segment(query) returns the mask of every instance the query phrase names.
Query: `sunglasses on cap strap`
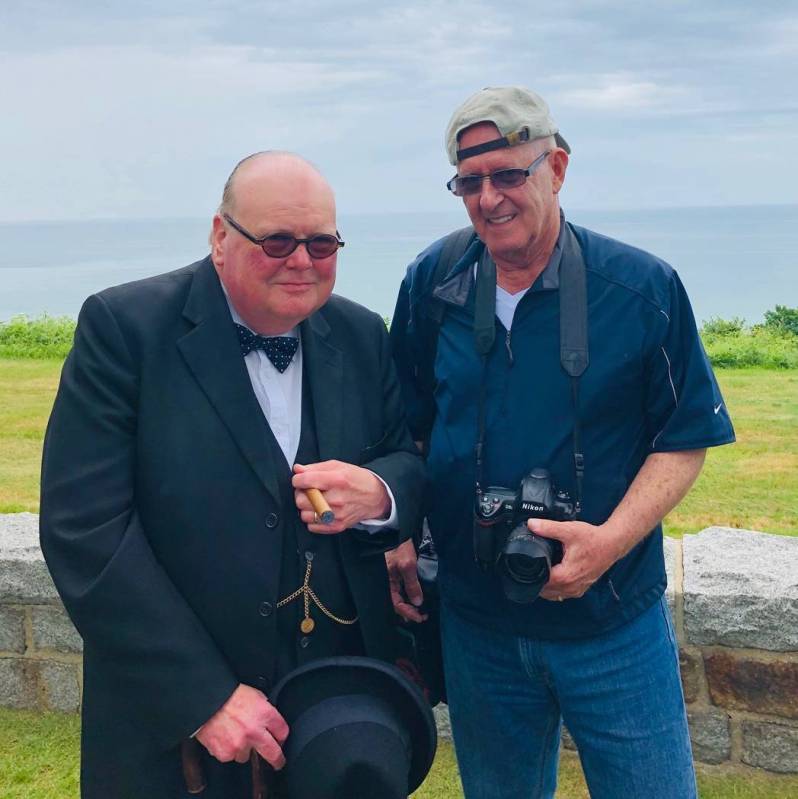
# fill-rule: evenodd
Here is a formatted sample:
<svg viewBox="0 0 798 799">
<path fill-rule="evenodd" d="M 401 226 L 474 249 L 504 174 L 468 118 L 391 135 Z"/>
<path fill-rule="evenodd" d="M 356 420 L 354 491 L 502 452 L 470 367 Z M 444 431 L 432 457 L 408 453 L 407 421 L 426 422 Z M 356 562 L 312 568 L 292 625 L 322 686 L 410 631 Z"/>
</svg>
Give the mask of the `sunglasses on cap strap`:
<svg viewBox="0 0 798 799">
<path fill-rule="evenodd" d="M 540 166 L 551 151 L 545 151 L 536 158 L 526 169 L 520 168 L 502 169 L 486 175 L 466 175 L 462 176 L 456 175 L 447 182 L 447 189 L 457 196 L 471 195 L 481 193 L 484 180 L 489 179 L 493 188 L 500 191 L 517 187 L 523 184 Z"/>
<path fill-rule="evenodd" d="M 338 234 L 319 234 L 306 238 L 298 238 L 286 233 L 277 233 L 258 238 L 246 230 L 227 214 L 223 214 L 223 218 L 240 234 L 254 244 L 260 246 L 266 255 L 275 258 L 284 258 L 293 253 L 300 244 L 305 244 L 308 253 L 311 258 L 321 259 L 329 257 L 346 244 Z"/>
</svg>

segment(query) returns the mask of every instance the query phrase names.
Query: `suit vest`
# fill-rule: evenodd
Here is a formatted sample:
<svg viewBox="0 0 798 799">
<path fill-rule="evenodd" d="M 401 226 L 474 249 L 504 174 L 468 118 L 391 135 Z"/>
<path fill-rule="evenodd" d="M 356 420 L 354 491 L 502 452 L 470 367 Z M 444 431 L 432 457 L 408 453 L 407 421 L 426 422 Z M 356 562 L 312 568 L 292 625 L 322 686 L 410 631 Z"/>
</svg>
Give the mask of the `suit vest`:
<svg viewBox="0 0 798 799">
<path fill-rule="evenodd" d="M 301 588 L 309 563 L 311 567 L 309 586 L 328 611 L 339 619 L 350 620 L 356 618 L 356 611 L 343 567 L 339 548 L 338 535 L 312 534 L 301 520 L 295 506 L 294 490 L 291 484 L 292 471 L 270 430 L 269 440 L 274 463 L 279 464 L 277 478 L 282 507 L 286 510 L 284 517 L 279 593 L 278 600 L 282 600 Z M 343 624 L 330 618 L 309 598 L 309 615 L 313 623 L 313 631 L 303 632 L 300 626 L 305 618 L 305 597 L 301 595 L 277 609 L 277 633 L 278 643 L 274 679 L 278 680 L 293 669 L 309 661 L 330 656 L 365 654 L 359 624 Z M 296 459 L 297 464 L 317 463 L 319 456 L 314 415 L 306 373 L 303 378 L 301 433 Z"/>
</svg>

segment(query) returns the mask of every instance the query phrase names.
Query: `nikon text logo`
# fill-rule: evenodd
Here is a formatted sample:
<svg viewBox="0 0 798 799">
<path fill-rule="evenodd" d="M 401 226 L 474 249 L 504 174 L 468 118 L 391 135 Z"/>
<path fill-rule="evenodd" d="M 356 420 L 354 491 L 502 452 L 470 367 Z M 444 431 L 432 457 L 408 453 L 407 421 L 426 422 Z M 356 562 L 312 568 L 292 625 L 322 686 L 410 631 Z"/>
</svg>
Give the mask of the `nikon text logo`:
<svg viewBox="0 0 798 799">
<path fill-rule="evenodd" d="M 522 502 L 522 510 L 526 511 L 537 512 L 541 512 L 545 511 L 545 506 L 530 502 Z"/>
</svg>

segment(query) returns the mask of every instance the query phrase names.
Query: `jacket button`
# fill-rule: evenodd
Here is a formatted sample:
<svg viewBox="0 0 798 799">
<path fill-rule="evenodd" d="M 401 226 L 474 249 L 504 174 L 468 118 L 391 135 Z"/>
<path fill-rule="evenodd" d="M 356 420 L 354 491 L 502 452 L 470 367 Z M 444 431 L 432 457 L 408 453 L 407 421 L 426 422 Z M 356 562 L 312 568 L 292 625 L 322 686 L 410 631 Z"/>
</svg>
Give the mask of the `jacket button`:
<svg viewBox="0 0 798 799">
<path fill-rule="evenodd" d="M 268 678 L 262 675 L 258 675 L 256 679 L 257 686 L 261 689 L 267 689 L 269 686 L 269 682 Z"/>
<path fill-rule="evenodd" d="M 304 649 L 308 647 L 310 643 L 310 641 L 309 637 L 305 636 L 300 639 L 300 646 Z"/>
<path fill-rule="evenodd" d="M 278 515 L 272 512 L 267 515 L 265 520 L 265 524 L 267 528 L 274 528 L 278 525 L 279 519 Z"/>
<path fill-rule="evenodd" d="M 259 614 L 264 617 L 269 617 L 273 611 L 273 607 L 271 603 L 264 601 L 259 606 Z"/>
</svg>

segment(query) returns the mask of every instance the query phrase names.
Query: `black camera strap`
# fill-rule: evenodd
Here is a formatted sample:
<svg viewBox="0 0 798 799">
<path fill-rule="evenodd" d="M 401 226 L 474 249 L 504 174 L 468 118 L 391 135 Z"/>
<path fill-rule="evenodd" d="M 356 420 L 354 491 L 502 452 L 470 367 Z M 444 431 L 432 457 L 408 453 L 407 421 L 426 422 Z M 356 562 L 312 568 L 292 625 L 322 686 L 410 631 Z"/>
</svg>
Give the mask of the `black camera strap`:
<svg viewBox="0 0 798 799">
<path fill-rule="evenodd" d="M 475 347 L 482 360 L 483 379 L 481 380 L 478 413 L 478 438 L 476 448 L 476 461 L 477 491 L 479 495 L 482 480 L 484 442 L 486 431 L 486 404 L 487 382 L 485 378 L 488 356 L 495 339 L 496 265 L 492 258 L 482 258 L 477 271 L 476 280 L 473 330 Z"/>
<path fill-rule="evenodd" d="M 560 356 L 562 369 L 571 377 L 572 401 L 574 411 L 573 434 L 573 449 L 576 484 L 576 513 L 581 512 L 584 470 L 584 455 L 582 451 L 579 397 L 579 379 L 589 365 L 586 270 L 581 248 L 571 228 L 566 225 L 563 238 L 563 248 L 560 266 Z"/>
<path fill-rule="evenodd" d="M 573 451 L 575 474 L 576 501 L 575 506 L 577 514 L 581 511 L 584 473 L 584 455 L 582 451 L 579 397 L 579 379 L 589 365 L 586 270 L 580 246 L 573 231 L 564 221 L 561 262 L 559 269 L 560 357 L 561 367 L 570 377 L 572 402 L 574 414 L 573 433 Z M 483 377 L 480 388 L 478 419 L 478 438 L 475 450 L 476 460 L 476 487 L 478 499 L 482 492 L 483 474 L 483 456 L 486 433 L 487 358 L 495 339 L 495 312 L 496 278 L 495 264 L 492 258 L 484 258 L 477 269 L 475 292 L 474 329 L 475 347 L 483 362 Z"/>
</svg>

